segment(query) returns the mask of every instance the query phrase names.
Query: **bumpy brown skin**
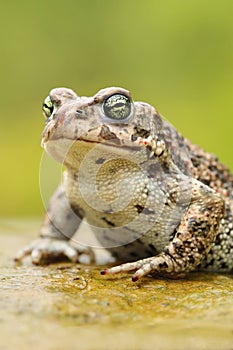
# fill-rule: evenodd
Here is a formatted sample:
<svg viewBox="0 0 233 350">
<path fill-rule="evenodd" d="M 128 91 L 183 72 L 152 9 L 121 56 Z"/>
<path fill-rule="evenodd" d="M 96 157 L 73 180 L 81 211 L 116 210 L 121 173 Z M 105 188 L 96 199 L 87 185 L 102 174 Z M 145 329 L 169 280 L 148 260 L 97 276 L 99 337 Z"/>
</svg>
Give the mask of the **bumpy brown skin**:
<svg viewBox="0 0 233 350">
<path fill-rule="evenodd" d="M 128 91 L 120 88 L 110 88 L 101 90 L 91 98 L 79 97 L 71 89 L 60 88 L 51 90 L 50 95 L 54 110 L 52 114 L 47 120 L 42 139 L 42 145 L 48 154 L 66 167 L 63 184 L 58 189 L 52 198 L 38 239 L 18 253 L 16 260 L 20 260 L 30 253 L 35 264 L 64 255 L 73 261 L 79 261 L 82 254 L 89 254 L 92 258 L 92 251 L 86 247 L 74 247 L 71 239 L 83 218 L 90 224 L 99 242 L 124 264 L 102 271 L 102 275 L 136 270 L 132 278 L 134 281 L 151 272 L 170 277 L 184 276 L 187 272 L 200 268 L 218 271 L 233 271 L 233 226 L 232 222 L 233 202 L 232 198 L 233 178 L 227 167 L 220 163 L 216 157 L 205 152 L 182 137 L 168 122 L 164 121 L 153 107 L 141 102 L 133 102 Z M 104 108 L 105 101 L 113 94 L 121 94 L 131 99 L 131 112 L 129 116 L 117 120 L 106 115 Z"/>
</svg>

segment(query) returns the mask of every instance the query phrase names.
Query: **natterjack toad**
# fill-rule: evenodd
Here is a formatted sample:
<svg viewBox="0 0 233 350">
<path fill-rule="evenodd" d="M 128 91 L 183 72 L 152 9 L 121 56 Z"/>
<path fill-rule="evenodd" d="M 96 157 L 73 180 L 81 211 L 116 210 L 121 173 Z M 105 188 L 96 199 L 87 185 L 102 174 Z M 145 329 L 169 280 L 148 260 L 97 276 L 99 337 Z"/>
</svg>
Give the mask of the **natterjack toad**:
<svg viewBox="0 0 233 350">
<path fill-rule="evenodd" d="M 184 276 L 188 272 L 200 267 L 210 270 L 231 272 L 233 268 L 233 227 L 232 222 L 233 202 L 232 197 L 233 177 L 226 166 L 219 162 L 215 156 L 205 152 L 182 137 L 171 124 L 163 120 L 155 108 L 143 102 L 134 102 L 126 89 L 112 87 L 101 90 L 92 97 L 80 97 L 74 91 L 64 88 L 54 88 L 44 102 L 43 110 L 47 119 L 42 138 L 42 145 L 47 153 L 53 158 L 64 165 L 66 169 L 63 182 L 51 199 L 40 234 L 40 238 L 21 250 L 16 257 L 18 261 L 30 254 L 35 264 L 64 255 L 72 261 L 79 261 L 79 257 L 84 251 L 92 255 L 91 249 L 72 246 L 72 237 L 78 228 L 83 218 L 88 222 L 101 245 L 112 253 L 115 258 L 123 264 L 104 270 L 101 274 L 113 274 L 122 272 L 135 271 L 132 278 L 134 282 L 150 272 L 170 277 Z"/>
</svg>

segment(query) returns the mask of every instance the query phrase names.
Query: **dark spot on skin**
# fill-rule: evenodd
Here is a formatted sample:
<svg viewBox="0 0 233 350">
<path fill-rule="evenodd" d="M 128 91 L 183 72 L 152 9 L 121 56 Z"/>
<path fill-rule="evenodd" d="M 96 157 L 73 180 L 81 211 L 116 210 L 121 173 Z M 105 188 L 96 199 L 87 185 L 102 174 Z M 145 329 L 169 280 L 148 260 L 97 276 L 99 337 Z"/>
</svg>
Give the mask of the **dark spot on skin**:
<svg viewBox="0 0 233 350">
<path fill-rule="evenodd" d="M 168 197 L 171 203 L 176 204 L 177 200 L 177 193 L 173 192 L 171 193 L 169 193 L 169 197 Z"/>
<path fill-rule="evenodd" d="M 202 183 L 208 186 L 209 186 L 210 182 L 210 180 L 206 179 L 202 179 Z"/>
<path fill-rule="evenodd" d="M 168 265 L 165 261 L 164 263 L 160 263 L 159 265 L 160 269 L 164 268 L 168 268 Z"/>
<path fill-rule="evenodd" d="M 158 157 L 162 157 L 163 153 L 164 155 L 164 150 L 162 150 L 162 151 L 158 156 Z"/>
<path fill-rule="evenodd" d="M 135 133 L 134 131 L 134 135 L 132 135 L 131 140 L 133 136 L 138 137 L 146 138 L 150 136 L 150 130 L 146 130 L 137 126 L 134 129 Z"/>
<path fill-rule="evenodd" d="M 203 220 L 198 221 L 193 218 L 190 218 L 188 223 L 188 227 L 191 232 L 196 232 L 198 231 L 201 236 L 205 237 L 207 233 L 208 233 L 210 229 L 210 225 L 207 221 L 203 221 Z"/>
<path fill-rule="evenodd" d="M 110 226 L 113 227 L 115 227 L 115 224 L 108 220 L 108 219 L 104 217 L 100 218 Z"/>
<path fill-rule="evenodd" d="M 199 167 L 200 165 L 200 160 L 197 158 L 193 156 L 191 156 L 191 160 L 194 167 Z"/>
<path fill-rule="evenodd" d="M 198 253 L 202 255 L 206 250 L 206 249 L 202 242 L 199 242 L 198 251 Z"/>
<path fill-rule="evenodd" d="M 196 263 L 195 262 L 195 260 L 194 257 L 192 255 L 188 255 L 189 262 L 192 264 Z"/>
<path fill-rule="evenodd" d="M 176 261 L 176 260 L 170 252 L 169 249 L 169 247 L 165 247 L 164 252 L 167 256 L 169 256 L 170 259 L 174 261 Z"/>
<path fill-rule="evenodd" d="M 175 172 L 172 172 L 168 163 L 166 162 L 164 162 L 161 164 L 162 170 L 165 174 L 175 174 Z"/>
<path fill-rule="evenodd" d="M 108 126 L 104 125 L 101 128 L 101 130 L 98 136 L 105 140 L 110 140 L 114 142 L 115 143 L 119 144 L 120 142 L 120 141 L 117 137 L 115 133 L 111 132 Z"/>
<path fill-rule="evenodd" d="M 138 213 L 141 214 L 139 213 L 143 212 L 143 214 L 147 215 L 154 214 L 154 211 L 140 205 L 135 205 L 135 209 L 136 208 Z"/>
<path fill-rule="evenodd" d="M 191 240 L 185 240 L 184 242 L 185 246 L 188 246 L 193 243 L 192 242 Z"/>
<path fill-rule="evenodd" d="M 176 242 L 172 242 L 173 247 L 176 248 L 177 245 Z"/>
<path fill-rule="evenodd" d="M 184 246 L 176 243 L 177 242 L 172 242 L 172 244 L 175 250 L 176 254 L 182 257 L 183 257 L 184 250 Z"/>
<path fill-rule="evenodd" d="M 98 164 L 103 164 L 104 163 L 106 159 L 104 158 L 101 158 L 97 159 L 95 163 Z"/>
<path fill-rule="evenodd" d="M 135 208 L 136 208 L 138 213 L 141 213 L 143 211 L 144 207 L 140 205 L 136 205 Z"/>
</svg>

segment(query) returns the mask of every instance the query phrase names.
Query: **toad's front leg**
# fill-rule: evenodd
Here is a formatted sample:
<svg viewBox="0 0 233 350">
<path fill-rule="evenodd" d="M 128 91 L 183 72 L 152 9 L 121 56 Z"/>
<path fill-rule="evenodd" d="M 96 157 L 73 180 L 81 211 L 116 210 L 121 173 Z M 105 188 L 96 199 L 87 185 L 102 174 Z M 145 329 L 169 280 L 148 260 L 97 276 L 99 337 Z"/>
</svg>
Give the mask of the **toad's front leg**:
<svg viewBox="0 0 233 350">
<path fill-rule="evenodd" d="M 60 185 L 50 200 L 46 215 L 40 231 L 40 237 L 22 248 L 17 254 L 15 258 L 15 262 L 20 262 L 26 256 L 31 256 L 32 263 L 39 265 L 56 261 L 67 259 L 73 262 L 81 261 L 90 262 L 94 260 L 94 253 L 90 248 L 73 241 L 72 238 L 81 223 L 81 218 L 75 214 L 68 202 L 62 187 Z"/>
<path fill-rule="evenodd" d="M 162 252 L 156 256 L 151 257 L 136 261 L 137 262 L 127 263 L 102 271 L 101 274 L 112 274 L 137 270 L 133 276 L 131 280 L 135 281 L 151 272 L 157 272 L 158 274 L 173 278 L 183 276 L 188 272 L 194 270 L 206 256 L 210 249 L 214 241 L 219 229 L 219 225 L 224 212 L 224 202 L 218 194 L 197 180 L 193 180 L 191 198 L 190 203 L 184 216 L 174 235 L 173 239 L 168 246 L 166 246 Z"/>
</svg>

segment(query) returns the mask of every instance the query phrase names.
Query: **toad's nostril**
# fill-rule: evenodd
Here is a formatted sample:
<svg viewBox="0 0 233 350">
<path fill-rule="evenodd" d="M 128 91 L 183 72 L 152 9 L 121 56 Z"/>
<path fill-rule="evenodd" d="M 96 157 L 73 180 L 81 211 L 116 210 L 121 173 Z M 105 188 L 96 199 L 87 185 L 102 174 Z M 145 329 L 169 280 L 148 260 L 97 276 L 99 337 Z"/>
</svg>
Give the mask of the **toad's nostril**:
<svg viewBox="0 0 233 350">
<path fill-rule="evenodd" d="M 75 116 L 78 118 L 86 117 L 86 115 L 85 111 L 81 109 L 77 109 L 75 112 Z"/>
<path fill-rule="evenodd" d="M 84 114 L 84 111 L 80 109 L 78 109 L 75 111 L 79 114 Z"/>
</svg>

